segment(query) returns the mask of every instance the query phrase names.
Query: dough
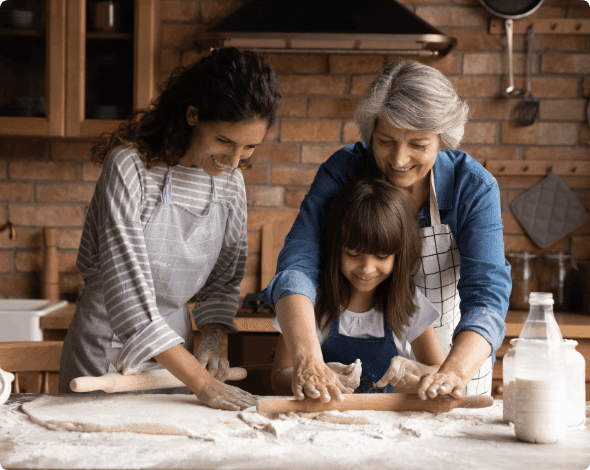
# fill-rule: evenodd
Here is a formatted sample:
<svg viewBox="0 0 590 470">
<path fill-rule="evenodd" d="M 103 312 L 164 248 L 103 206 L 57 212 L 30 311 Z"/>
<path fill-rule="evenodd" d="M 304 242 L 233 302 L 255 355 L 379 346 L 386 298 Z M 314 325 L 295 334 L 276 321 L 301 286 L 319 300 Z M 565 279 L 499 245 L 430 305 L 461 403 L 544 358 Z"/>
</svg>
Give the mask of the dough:
<svg viewBox="0 0 590 470">
<path fill-rule="evenodd" d="M 236 412 L 213 409 L 201 404 L 194 395 L 160 395 L 147 394 L 143 395 L 90 395 L 67 397 L 45 396 L 22 405 L 22 409 L 34 422 L 52 430 L 86 432 L 129 432 L 162 435 L 179 435 L 199 439 L 214 441 L 218 438 L 225 438 L 229 436 L 250 437 L 254 431 L 245 423 L 236 418 Z"/>
</svg>

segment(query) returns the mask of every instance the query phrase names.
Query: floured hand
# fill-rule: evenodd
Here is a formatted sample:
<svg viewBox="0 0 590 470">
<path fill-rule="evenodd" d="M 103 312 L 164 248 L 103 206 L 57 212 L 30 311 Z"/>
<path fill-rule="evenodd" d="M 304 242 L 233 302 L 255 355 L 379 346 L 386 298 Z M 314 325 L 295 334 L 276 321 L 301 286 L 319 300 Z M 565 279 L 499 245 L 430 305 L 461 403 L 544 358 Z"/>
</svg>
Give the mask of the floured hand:
<svg viewBox="0 0 590 470">
<path fill-rule="evenodd" d="M 357 359 L 354 363 L 347 365 L 336 362 L 331 362 L 326 364 L 335 374 L 336 376 L 344 386 L 354 390 L 359 387 L 362 370 L 362 365 L 360 359 Z"/>
<path fill-rule="evenodd" d="M 257 397 L 237 387 L 225 384 L 213 378 L 198 390 L 194 392 L 200 402 L 212 408 L 234 411 L 243 410 L 257 404 Z"/>
<path fill-rule="evenodd" d="M 208 324 L 202 328 L 202 337 L 196 356 L 197 360 L 202 364 L 213 377 L 221 382 L 225 382 L 229 373 L 229 361 L 219 355 L 223 338 L 223 331 L 218 325 L 212 324 Z"/>
<path fill-rule="evenodd" d="M 466 386 L 458 374 L 450 372 L 436 372 L 434 373 L 424 375 L 421 379 L 418 388 L 418 394 L 421 399 L 425 400 L 429 397 L 434 398 L 438 395 L 449 395 L 449 394 L 455 398 L 462 398 L 465 394 L 465 388 Z"/>
<path fill-rule="evenodd" d="M 396 356 L 391 359 L 389 368 L 381 379 L 376 384 L 377 387 L 384 387 L 388 384 L 401 387 L 417 387 L 420 378 L 426 375 L 438 372 L 439 366 L 427 366 L 418 362 L 398 356 Z"/>
<path fill-rule="evenodd" d="M 315 399 L 319 398 L 323 403 L 327 403 L 334 399 L 338 401 L 343 399 L 342 393 L 353 393 L 353 390 L 344 386 L 330 368 L 322 361 L 304 360 L 293 367 L 292 389 L 296 400 L 302 400 L 307 396 Z"/>
</svg>

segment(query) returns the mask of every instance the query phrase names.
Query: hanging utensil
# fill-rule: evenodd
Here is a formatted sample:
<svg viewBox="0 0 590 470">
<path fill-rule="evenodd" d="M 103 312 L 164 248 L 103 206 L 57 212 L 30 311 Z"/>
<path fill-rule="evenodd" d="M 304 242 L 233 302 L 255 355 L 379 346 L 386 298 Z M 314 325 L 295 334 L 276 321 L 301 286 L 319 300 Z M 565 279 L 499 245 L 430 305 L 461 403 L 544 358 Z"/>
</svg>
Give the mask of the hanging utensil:
<svg viewBox="0 0 590 470">
<path fill-rule="evenodd" d="M 518 19 L 529 15 L 535 11 L 540 7 L 544 0 L 480 0 L 480 3 L 490 12 L 496 16 L 506 19 L 505 24 L 507 43 L 507 47 L 509 66 L 509 86 L 503 92 L 503 96 L 512 98 L 524 95 L 525 90 L 515 88 L 513 77 L 513 53 L 512 49 L 513 37 L 513 19 Z"/>
<path fill-rule="evenodd" d="M 527 93 L 522 103 L 517 122 L 518 126 L 529 126 L 534 123 L 538 114 L 539 106 L 539 100 L 532 95 L 531 74 L 533 58 L 533 52 L 534 34 L 533 29 L 531 26 L 528 30 L 527 43 Z"/>
<path fill-rule="evenodd" d="M 505 89 L 503 93 L 505 97 L 518 97 L 524 94 L 524 90 L 515 88 L 514 84 L 513 73 L 513 20 L 508 18 L 505 22 L 505 26 L 507 38 L 508 61 L 509 71 L 509 86 Z"/>
</svg>

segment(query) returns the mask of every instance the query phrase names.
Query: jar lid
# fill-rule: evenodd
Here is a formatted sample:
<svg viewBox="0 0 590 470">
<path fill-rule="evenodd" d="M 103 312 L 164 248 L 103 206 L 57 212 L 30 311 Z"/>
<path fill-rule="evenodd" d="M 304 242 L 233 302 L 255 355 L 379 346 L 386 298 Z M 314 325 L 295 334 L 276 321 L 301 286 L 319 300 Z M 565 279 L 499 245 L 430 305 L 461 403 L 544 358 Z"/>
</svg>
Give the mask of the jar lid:
<svg viewBox="0 0 590 470">
<path fill-rule="evenodd" d="M 508 254 L 509 257 L 521 258 L 526 259 L 532 259 L 537 257 L 536 253 L 525 251 L 511 250 Z"/>
<path fill-rule="evenodd" d="M 529 304 L 534 305 L 532 304 L 539 305 L 554 305 L 553 295 L 552 293 L 540 292 L 531 292 L 529 295 Z"/>
</svg>

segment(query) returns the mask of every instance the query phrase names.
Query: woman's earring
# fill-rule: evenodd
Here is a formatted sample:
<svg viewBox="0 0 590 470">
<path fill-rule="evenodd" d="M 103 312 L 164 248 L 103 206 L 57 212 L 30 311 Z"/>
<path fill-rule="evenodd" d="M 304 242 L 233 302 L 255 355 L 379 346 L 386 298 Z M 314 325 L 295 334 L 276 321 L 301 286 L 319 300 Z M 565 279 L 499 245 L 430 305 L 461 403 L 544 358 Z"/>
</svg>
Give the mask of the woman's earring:
<svg viewBox="0 0 590 470">
<path fill-rule="evenodd" d="M 197 125 L 196 124 L 198 120 L 198 111 L 196 107 L 192 106 L 188 106 L 186 111 L 187 123 L 191 126 Z"/>
</svg>

